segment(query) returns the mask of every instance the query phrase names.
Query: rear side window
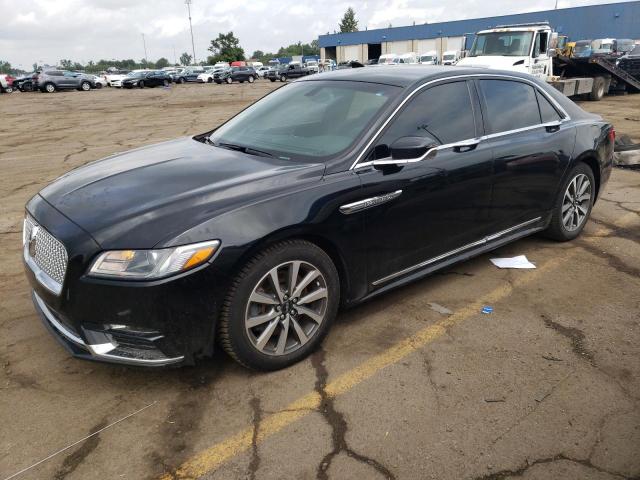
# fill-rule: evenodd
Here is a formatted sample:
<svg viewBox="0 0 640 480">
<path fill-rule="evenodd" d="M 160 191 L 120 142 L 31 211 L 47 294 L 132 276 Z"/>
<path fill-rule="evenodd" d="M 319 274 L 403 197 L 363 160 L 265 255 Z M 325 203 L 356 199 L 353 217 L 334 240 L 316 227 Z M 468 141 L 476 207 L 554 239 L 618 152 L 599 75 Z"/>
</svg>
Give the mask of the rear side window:
<svg viewBox="0 0 640 480">
<path fill-rule="evenodd" d="M 527 84 L 515 81 L 501 80 L 480 80 L 480 84 L 483 94 L 487 111 L 486 121 L 491 133 L 498 133 L 536 125 L 541 123 L 541 119 L 534 87 Z"/>
<path fill-rule="evenodd" d="M 543 123 L 558 121 L 562 120 L 562 117 L 553 106 L 546 97 L 539 92 L 536 92 L 540 109 L 541 118 Z"/>
<path fill-rule="evenodd" d="M 397 116 L 378 144 L 390 145 L 400 137 L 409 136 L 430 136 L 442 144 L 447 144 L 476 137 L 474 114 L 469 90 L 466 81 L 460 81 L 432 87 L 409 100 L 408 104 Z"/>
</svg>

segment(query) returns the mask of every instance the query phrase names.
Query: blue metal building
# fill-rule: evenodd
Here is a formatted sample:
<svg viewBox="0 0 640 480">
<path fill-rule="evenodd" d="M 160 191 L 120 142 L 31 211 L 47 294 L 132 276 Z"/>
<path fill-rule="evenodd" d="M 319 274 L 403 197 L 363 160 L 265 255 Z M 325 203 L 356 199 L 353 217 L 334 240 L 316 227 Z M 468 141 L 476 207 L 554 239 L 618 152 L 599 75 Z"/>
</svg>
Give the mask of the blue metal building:
<svg viewBox="0 0 640 480">
<path fill-rule="evenodd" d="M 500 25 L 548 21 L 558 33 L 568 36 L 571 40 L 605 38 L 625 38 L 640 39 L 640 1 L 631 1 L 518 14 L 418 25 L 368 30 L 356 32 L 321 35 L 319 39 L 319 45 L 322 49 L 323 57 L 341 60 L 377 58 L 381 53 L 401 53 L 415 50 L 420 45 L 432 45 L 428 42 L 415 43 L 424 40 L 437 40 L 433 49 L 440 51 L 447 49 L 441 38 L 455 38 L 455 42 L 449 41 L 450 45 L 463 43 L 461 48 L 469 48 L 475 32 Z M 406 48 L 402 42 L 408 42 Z"/>
</svg>

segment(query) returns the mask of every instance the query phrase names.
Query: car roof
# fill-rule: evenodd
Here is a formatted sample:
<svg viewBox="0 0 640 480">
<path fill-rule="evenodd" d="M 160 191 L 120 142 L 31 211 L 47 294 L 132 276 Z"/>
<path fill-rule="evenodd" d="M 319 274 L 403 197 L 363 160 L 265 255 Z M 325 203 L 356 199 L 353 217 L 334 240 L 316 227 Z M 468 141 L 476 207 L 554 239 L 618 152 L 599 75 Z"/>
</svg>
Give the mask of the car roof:
<svg viewBox="0 0 640 480">
<path fill-rule="evenodd" d="M 315 81 L 326 80 L 357 81 L 385 84 L 402 87 L 407 87 L 419 83 L 440 78 L 462 75 L 474 75 L 483 74 L 494 75 L 499 74 L 531 80 L 531 75 L 512 71 L 507 71 L 477 67 L 426 65 L 395 65 L 393 66 L 373 66 L 358 68 L 343 69 L 302 78 L 296 81 Z"/>
</svg>

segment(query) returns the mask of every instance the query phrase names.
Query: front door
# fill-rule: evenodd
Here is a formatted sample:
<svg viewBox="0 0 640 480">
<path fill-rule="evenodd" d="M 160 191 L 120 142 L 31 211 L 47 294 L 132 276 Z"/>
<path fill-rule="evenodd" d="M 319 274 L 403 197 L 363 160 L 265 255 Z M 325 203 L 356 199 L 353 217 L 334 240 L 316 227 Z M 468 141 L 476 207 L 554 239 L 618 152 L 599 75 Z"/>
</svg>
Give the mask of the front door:
<svg viewBox="0 0 640 480">
<path fill-rule="evenodd" d="M 370 285 L 381 286 L 403 276 L 419 270 L 426 264 L 436 263 L 438 259 L 481 239 L 489 233 L 487 229 L 491 196 L 492 156 L 491 148 L 478 138 L 483 136 L 479 105 L 473 82 L 455 81 L 427 87 L 412 97 L 373 144 L 370 152 L 356 168 L 363 184 L 362 199 L 374 199 L 364 211 L 368 246 L 368 277 Z M 389 157 L 389 148 L 398 138 L 422 136 L 434 139 L 440 147 L 421 161 L 397 166 L 373 166 L 371 160 Z"/>
</svg>

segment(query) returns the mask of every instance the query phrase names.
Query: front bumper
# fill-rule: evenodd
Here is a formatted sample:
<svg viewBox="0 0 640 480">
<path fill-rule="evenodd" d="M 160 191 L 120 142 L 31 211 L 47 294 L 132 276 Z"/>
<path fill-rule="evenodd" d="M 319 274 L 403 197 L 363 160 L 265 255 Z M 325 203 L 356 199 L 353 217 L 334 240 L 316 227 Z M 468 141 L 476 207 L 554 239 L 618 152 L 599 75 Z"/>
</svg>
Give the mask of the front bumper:
<svg viewBox="0 0 640 480">
<path fill-rule="evenodd" d="M 168 357 L 154 345 L 153 341 L 159 337 L 158 332 L 144 332 L 120 331 L 116 328 L 92 330 L 81 326 L 82 334 L 78 332 L 60 315 L 49 308 L 37 293 L 33 290 L 32 299 L 36 310 L 47 328 L 62 345 L 76 357 L 128 365 L 162 366 L 184 362 L 184 356 Z"/>
<path fill-rule="evenodd" d="M 90 236 L 37 195 L 27 204 L 27 211 L 43 229 L 65 246 L 68 254 L 68 261 L 63 283 L 59 289 L 49 289 L 25 258 L 25 273 L 32 289 L 34 305 L 49 330 L 74 356 L 86 359 L 133 365 L 154 366 L 183 363 L 192 365 L 197 357 L 209 356 L 213 353 L 217 313 L 228 284 L 226 276 L 221 273 L 216 261 L 180 275 L 152 281 L 119 281 L 88 277 L 86 273 L 92 261 L 102 249 Z"/>
</svg>

